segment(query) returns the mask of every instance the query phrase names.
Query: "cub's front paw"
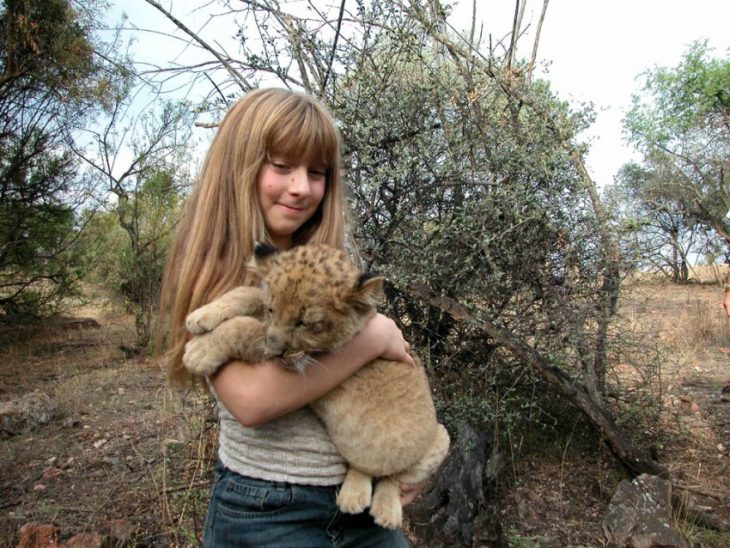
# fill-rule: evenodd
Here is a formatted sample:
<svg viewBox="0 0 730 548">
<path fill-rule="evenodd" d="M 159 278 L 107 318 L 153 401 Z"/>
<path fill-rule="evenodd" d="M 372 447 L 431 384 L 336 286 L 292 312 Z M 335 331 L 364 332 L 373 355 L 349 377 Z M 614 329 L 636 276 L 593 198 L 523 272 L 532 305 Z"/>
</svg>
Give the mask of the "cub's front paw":
<svg viewBox="0 0 730 548">
<path fill-rule="evenodd" d="M 195 310 L 186 317 L 186 328 L 191 334 L 198 335 L 212 331 L 216 327 L 225 319 L 218 314 L 208 305 Z"/>
<path fill-rule="evenodd" d="M 206 335 L 204 334 L 191 339 L 185 346 L 185 350 L 182 361 L 187 370 L 196 375 L 206 375 L 215 372 L 228 358 L 228 356 L 221 356 L 216 350 L 216 346 L 211 344 Z"/>
</svg>

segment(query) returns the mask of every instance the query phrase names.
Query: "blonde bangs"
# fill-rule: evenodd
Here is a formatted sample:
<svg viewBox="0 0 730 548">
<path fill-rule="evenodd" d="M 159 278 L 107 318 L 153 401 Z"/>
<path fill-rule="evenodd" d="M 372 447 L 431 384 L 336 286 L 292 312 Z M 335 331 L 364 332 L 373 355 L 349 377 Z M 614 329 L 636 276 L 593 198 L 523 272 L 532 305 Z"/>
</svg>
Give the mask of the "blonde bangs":
<svg viewBox="0 0 730 548">
<path fill-rule="evenodd" d="M 289 111 L 278 117 L 278 122 L 271 128 L 266 148 L 270 156 L 279 156 L 291 161 L 303 162 L 311 166 L 318 166 L 331 169 L 338 166 L 340 153 L 339 138 L 331 118 L 320 106 L 307 97 L 294 95 L 282 108 Z"/>
</svg>

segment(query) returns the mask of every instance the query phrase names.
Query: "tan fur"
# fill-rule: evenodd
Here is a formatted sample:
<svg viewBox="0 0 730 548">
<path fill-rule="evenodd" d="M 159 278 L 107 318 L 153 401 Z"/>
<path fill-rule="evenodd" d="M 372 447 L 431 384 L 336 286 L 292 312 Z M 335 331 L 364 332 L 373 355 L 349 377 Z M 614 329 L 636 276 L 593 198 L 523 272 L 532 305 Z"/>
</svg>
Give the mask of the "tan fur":
<svg viewBox="0 0 730 548">
<path fill-rule="evenodd" d="M 309 245 L 278 253 L 257 246 L 256 266 L 263 280 L 263 288 L 237 288 L 189 315 L 186 324 L 190 331 L 198 335 L 187 344 L 183 362 L 195 374 L 209 374 L 233 356 L 254 363 L 276 356 L 284 365 L 302 370 L 312 360 L 311 354 L 335 350 L 353 337 L 375 313 L 382 291 L 382 278 L 363 277 L 343 252 L 323 245 Z M 333 442 L 349 465 L 349 470 L 338 496 L 338 505 L 343 512 L 358 513 L 368 507 L 376 522 L 384 527 L 395 528 L 401 526 L 402 516 L 398 486 L 400 482 L 417 483 L 432 475 L 448 453 L 449 437 L 444 427 L 438 424 L 427 378 L 423 366 L 413 367 L 404 363 L 377 360 L 367 365 L 335 389 L 310 405 L 324 423 Z M 379 479 L 372 493 L 372 478 Z"/>
</svg>

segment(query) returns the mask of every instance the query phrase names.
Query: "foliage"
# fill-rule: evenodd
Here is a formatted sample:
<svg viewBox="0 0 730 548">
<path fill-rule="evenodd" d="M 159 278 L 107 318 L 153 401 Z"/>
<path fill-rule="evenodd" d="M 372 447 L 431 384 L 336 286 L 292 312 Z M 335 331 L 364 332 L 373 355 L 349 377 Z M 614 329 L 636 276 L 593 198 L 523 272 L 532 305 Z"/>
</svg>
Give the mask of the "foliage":
<svg viewBox="0 0 730 548">
<path fill-rule="evenodd" d="M 35 130 L 24 139 L 17 136 L 9 136 L 0 142 L 0 254 L 0 308 L 5 314 L 22 315 L 34 314 L 49 307 L 56 299 L 72 290 L 75 273 L 71 266 L 73 253 L 71 244 L 75 230 L 73 210 L 63 199 L 63 195 L 73 186 L 75 178 L 73 159 L 67 154 L 57 154 L 48 150 L 51 137 Z"/>
<path fill-rule="evenodd" d="M 548 83 L 532 79 L 532 64 L 516 59 L 514 40 L 504 54 L 482 48 L 477 39 L 449 32 L 446 22 L 449 7 L 435 1 L 342 4 L 338 11 L 296 10 L 270 0 L 251 3 L 223 2 L 240 23 L 241 52 L 210 72 L 214 91 L 250 88 L 270 81 L 317 95 L 330 107 L 340 125 L 345 151 L 346 174 L 353 190 L 352 203 L 358 222 L 353 235 L 366 265 L 388 276 L 389 305 L 419 352 L 426 355 L 442 413 L 456 422 L 481 415 L 500 416 L 507 407 L 517 413 L 532 405 L 524 400 L 547 385 L 574 399 L 608 437 L 630 467 L 641 461 L 612 422 L 602 397 L 607 388 L 612 333 L 609 328 L 617 305 L 620 269 L 618 240 L 582 158 L 586 147 L 576 144 L 576 136 L 592 119 L 591 111 L 575 111 L 551 92 Z M 238 93 L 218 94 L 223 106 Z"/>
<path fill-rule="evenodd" d="M 606 191 L 607 200 L 614 213 L 615 220 L 622 235 L 624 256 L 627 270 L 658 271 L 675 282 L 688 282 L 688 270 L 692 255 L 702 253 L 708 255 L 714 251 L 713 239 L 717 234 L 702 223 L 684 207 L 684 196 L 677 196 L 674 187 L 666 182 L 672 180 L 674 170 L 659 158 L 655 158 L 652 166 L 631 163 L 623 166 L 614 185 Z"/>
<path fill-rule="evenodd" d="M 464 402 L 471 400 L 478 410 L 495 388 L 507 406 L 508 394 L 523 382 L 536 382 L 481 332 L 432 307 L 425 307 L 408 293 L 409 286 L 425 285 L 434 291 L 455 299 L 547 352 L 580 377 L 582 366 L 576 368 L 576 349 L 565 341 L 591 346 L 597 308 L 595 285 L 601 266 L 593 250 L 599 247 L 595 218 L 569 156 L 533 109 L 522 108 L 503 92 L 499 83 L 476 71 L 465 78 L 454 61 L 445 58 L 414 29 L 401 29 L 396 37 L 380 37 L 381 44 L 371 46 L 366 55 L 375 58 L 347 60 L 348 66 L 371 66 L 342 78 L 333 102 L 348 150 L 347 161 L 360 221 L 356 235 L 368 263 L 393 281 L 389 296 L 395 317 L 407 318 L 410 338 L 418 348 L 427 348 L 440 386 L 440 403 L 447 409 L 470 413 Z M 545 83 L 537 82 L 531 91 L 534 100 L 565 115 L 563 132 L 573 134 L 582 127 L 582 113 L 572 113 L 551 95 Z"/>
<path fill-rule="evenodd" d="M 664 200 L 673 200 L 673 209 L 684 218 L 685 229 L 691 229 L 695 222 L 713 230 L 730 245 L 730 220 L 725 216 L 730 208 L 730 183 L 728 179 L 730 151 L 730 59 L 711 58 L 707 43 L 695 43 L 689 48 L 678 65 L 672 68 L 660 67 L 646 72 L 643 92 L 634 96 L 633 105 L 625 120 L 625 127 L 629 139 L 644 156 L 643 167 L 647 175 L 644 185 L 650 188 L 645 194 L 651 196 L 660 188 Z"/>
<path fill-rule="evenodd" d="M 117 290 L 124 298 L 135 319 L 136 351 L 144 351 L 149 344 L 153 328 L 152 321 L 157 302 L 166 256 L 180 212 L 181 201 L 189 182 L 188 148 L 192 144 L 190 130 L 190 111 L 186 103 L 163 103 L 158 112 L 147 110 L 135 121 L 130 121 L 131 103 L 120 102 L 102 130 L 92 132 L 95 154 L 76 151 L 108 186 L 106 190 L 116 202 L 104 212 L 87 212 L 90 223 L 85 247 L 93 278 Z M 132 157 L 125 165 L 114 164 L 124 147 L 131 147 Z"/>
<path fill-rule="evenodd" d="M 0 309 L 5 314 L 40 314 L 72 290 L 79 274 L 73 243 L 78 231 L 74 221 L 74 212 L 87 198 L 89 179 L 82 173 L 69 145 L 74 140 L 74 131 L 108 103 L 120 87 L 125 73 L 113 64 L 114 54 L 104 50 L 111 44 L 98 43 L 94 34 L 100 23 L 91 15 L 102 5 L 92 0 L 79 4 L 63 0 L 33 1 L 9 0 L 0 4 L 0 24 L 4 30 L 0 38 L 0 194 L 2 212 L 0 227 Z"/>
</svg>

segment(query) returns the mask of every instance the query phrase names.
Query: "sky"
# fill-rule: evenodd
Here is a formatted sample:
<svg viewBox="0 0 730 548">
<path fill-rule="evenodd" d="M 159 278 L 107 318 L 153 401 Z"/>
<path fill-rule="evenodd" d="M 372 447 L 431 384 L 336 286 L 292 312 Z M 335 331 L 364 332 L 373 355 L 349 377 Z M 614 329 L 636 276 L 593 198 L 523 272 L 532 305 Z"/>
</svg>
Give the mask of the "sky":
<svg viewBox="0 0 730 548">
<path fill-rule="evenodd" d="M 597 112 L 596 121 L 583 137 L 592 144 L 586 164 L 598 186 L 608 185 L 623 164 L 637 157 L 623 139 L 622 120 L 631 105 L 631 96 L 640 90 L 642 81 L 636 78 L 648 69 L 658 66 L 676 67 L 691 42 L 707 39 L 715 57 L 730 56 L 730 0 L 550 0 L 538 45 L 538 60 L 549 63 L 547 73 L 543 73 L 560 97 L 575 103 L 592 102 Z M 509 32 L 514 15 L 514 2 L 510 0 L 477 0 L 477 18 L 485 22 L 485 34 L 490 31 L 495 39 Z M 530 24 L 527 35 L 521 39 L 521 54 L 527 58 L 531 54 L 534 33 L 542 8 L 542 0 L 527 0 L 522 28 Z M 471 18 L 472 2 L 463 0 L 456 9 L 465 22 L 460 28 L 466 28 Z M 458 27 L 460 19 L 455 17 L 453 24 Z"/>
<path fill-rule="evenodd" d="M 561 98 L 576 104 L 591 102 L 596 110 L 596 121 L 582 137 L 591 144 L 586 166 L 600 187 L 610 184 L 622 165 L 636 157 L 622 136 L 622 119 L 630 107 L 632 94 L 640 90 L 641 80 L 636 78 L 648 69 L 659 66 L 675 67 L 691 43 L 698 40 L 707 40 L 716 57 L 730 56 L 730 0 L 550 0 L 539 40 L 538 56 L 542 76 L 550 80 L 552 87 Z M 514 0 L 476 0 L 476 15 L 485 38 L 491 34 L 493 44 L 505 37 L 511 29 L 515 5 Z M 214 26 L 207 23 L 206 8 L 195 9 L 208 4 L 207 0 L 159 0 L 194 30 L 202 29 L 209 40 L 224 40 L 230 32 L 220 28 L 220 18 Z M 117 18 L 124 10 L 132 26 L 172 31 L 172 25 L 143 0 L 117 0 L 110 17 Z M 184 59 L 191 54 L 190 48 L 149 35 L 139 37 L 137 50 L 162 60 Z M 525 31 L 519 42 L 518 53 L 529 58 L 533 45 L 533 36 L 542 8 L 543 0 L 527 0 L 522 27 Z M 449 21 L 455 29 L 468 29 L 471 24 L 473 0 L 462 0 L 455 5 Z M 313 0 L 323 4 L 340 3 L 333 0 Z"/>
</svg>

